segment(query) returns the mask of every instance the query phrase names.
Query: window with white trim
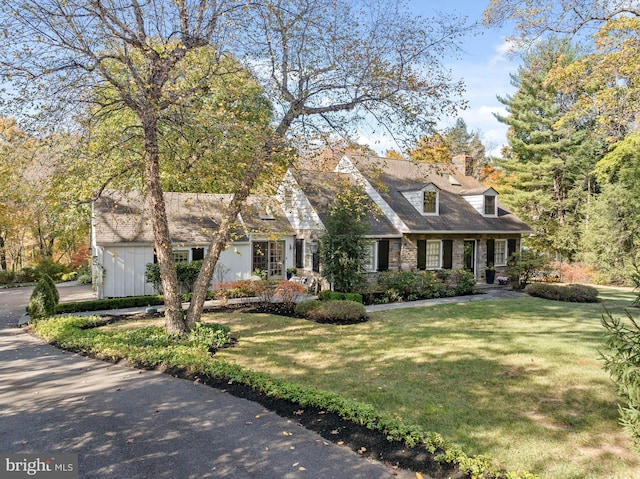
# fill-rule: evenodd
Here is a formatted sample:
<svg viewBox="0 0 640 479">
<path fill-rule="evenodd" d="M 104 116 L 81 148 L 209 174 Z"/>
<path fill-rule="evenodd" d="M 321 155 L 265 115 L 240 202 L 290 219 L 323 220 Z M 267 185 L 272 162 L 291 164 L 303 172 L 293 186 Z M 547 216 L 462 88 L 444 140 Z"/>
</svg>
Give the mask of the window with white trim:
<svg viewBox="0 0 640 479">
<path fill-rule="evenodd" d="M 496 197 L 493 195 L 485 195 L 484 198 L 484 214 L 488 216 L 495 216 L 496 214 Z"/>
<path fill-rule="evenodd" d="M 426 269 L 436 269 L 441 267 L 441 241 L 437 240 L 427 240 L 426 243 Z"/>
<path fill-rule="evenodd" d="M 188 262 L 189 260 L 189 251 L 187 250 L 176 250 L 172 252 L 174 257 L 174 262 Z"/>
<path fill-rule="evenodd" d="M 507 262 L 507 240 L 496 239 L 494 245 L 494 266 L 505 266 Z"/>
<path fill-rule="evenodd" d="M 427 191 L 429 190 L 423 192 L 423 214 L 437 214 L 437 191 Z"/>
<path fill-rule="evenodd" d="M 364 269 L 368 272 L 375 272 L 377 268 L 376 260 L 377 258 L 377 242 L 371 242 L 368 246 L 368 259 Z"/>
</svg>

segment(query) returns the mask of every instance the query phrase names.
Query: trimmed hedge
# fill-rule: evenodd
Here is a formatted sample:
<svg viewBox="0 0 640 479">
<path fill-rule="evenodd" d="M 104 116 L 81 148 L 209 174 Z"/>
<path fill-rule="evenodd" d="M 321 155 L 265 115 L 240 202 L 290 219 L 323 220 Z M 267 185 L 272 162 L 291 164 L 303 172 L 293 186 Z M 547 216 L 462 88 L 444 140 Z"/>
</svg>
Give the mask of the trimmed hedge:
<svg viewBox="0 0 640 479">
<path fill-rule="evenodd" d="M 94 311 L 134 307 L 162 305 L 164 301 L 162 296 L 136 296 L 132 297 L 114 298 L 98 300 L 70 303 L 66 303 L 58 304 L 55 308 L 55 314 L 64 314 L 77 312 Z"/>
<path fill-rule="evenodd" d="M 363 301 L 362 295 L 357 293 L 347 293 L 339 292 L 328 290 L 323 290 L 318 294 L 318 298 L 322 301 L 352 301 L 362 303 Z"/>
<path fill-rule="evenodd" d="M 591 303 L 598 302 L 598 290 L 594 287 L 578 284 L 571 284 L 565 285 L 546 283 L 532 283 L 527 285 L 524 291 L 532 296 L 547 299 L 559 301 L 585 303 Z"/>
<path fill-rule="evenodd" d="M 337 324 L 364 322 L 368 319 L 364 305 L 355 301 L 340 300 L 336 301 L 321 301 L 318 307 L 313 308 L 307 312 L 306 317 L 317 322 L 324 323 L 339 323 Z"/>
<path fill-rule="evenodd" d="M 308 300 L 304 300 L 299 303 L 295 306 L 295 314 L 300 317 L 307 318 L 310 312 L 314 309 L 318 308 L 322 304 L 319 300 L 309 299 Z"/>
</svg>

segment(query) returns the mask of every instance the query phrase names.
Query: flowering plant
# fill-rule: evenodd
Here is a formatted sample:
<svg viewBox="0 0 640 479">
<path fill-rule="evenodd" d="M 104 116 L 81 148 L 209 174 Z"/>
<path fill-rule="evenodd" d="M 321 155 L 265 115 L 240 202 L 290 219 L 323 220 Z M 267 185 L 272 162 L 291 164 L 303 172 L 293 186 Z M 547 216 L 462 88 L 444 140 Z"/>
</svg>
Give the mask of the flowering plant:
<svg viewBox="0 0 640 479">
<path fill-rule="evenodd" d="M 506 285 L 508 281 L 508 277 L 504 276 L 498 276 L 496 279 L 500 285 Z"/>
</svg>

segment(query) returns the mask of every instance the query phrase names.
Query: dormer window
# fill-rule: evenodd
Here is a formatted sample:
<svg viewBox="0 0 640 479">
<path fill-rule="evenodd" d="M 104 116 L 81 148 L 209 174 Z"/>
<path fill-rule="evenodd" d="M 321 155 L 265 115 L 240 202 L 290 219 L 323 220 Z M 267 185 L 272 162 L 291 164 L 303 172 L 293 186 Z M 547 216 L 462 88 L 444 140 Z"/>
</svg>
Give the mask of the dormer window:
<svg viewBox="0 0 640 479">
<path fill-rule="evenodd" d="M 496 203 L 496 196 L 494 195 L 484 194 L 484 216 L 497 216 Z"/>
<path fill-rule="evenodd" d="M 437 192 L 433 191 L 423 191 L 423 213 L 428 214 L 437 214 Z"/>
<path fill-rule="evenodd" d="M 434 216 L 439 215 L 439 208 L 440 190 L 435 184 L 431 183 L 425 184 L 423 183 L 410 185 L 399 191 L 419 213 L 425 216 Z"/>
</svg>

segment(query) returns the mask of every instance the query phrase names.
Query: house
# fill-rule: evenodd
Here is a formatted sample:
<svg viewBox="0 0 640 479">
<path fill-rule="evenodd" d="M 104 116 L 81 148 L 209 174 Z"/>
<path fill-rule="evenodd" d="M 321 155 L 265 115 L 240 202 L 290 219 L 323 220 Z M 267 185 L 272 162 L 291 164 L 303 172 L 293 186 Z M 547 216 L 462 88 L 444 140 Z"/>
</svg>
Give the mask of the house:
<svg viewBox="0 0 640 479">
<path fill-rule="evenodd" d="M 368 214 L 370 249 L 368 273 L 372 278 L 382 271 L 414 271 L 434 269 L 466 269 L 473 272 L 477 279 L 483 279 L 488 265 L 493 264 L 497 270 L 505 268 L 509 255 L 520 250 L 522 235 L 530 233 L 530 229 L 501 203 L 494 188 L 484 186 L 471 176 L 474 160 L 463 155 L 454 158 L 451 164 L 426 163 L 348 154 L 335 161 L 333 171 L 288 170 L 274 197 L 250 196 L 241 212 L 230 245 L 221 256 L 212 280 L 218 282 L 253 278 L 255 270 L 265 271 L 269 278 L 284 278 L 288 268 L 297 267 L 300 276 L 320 277 L 322 268 L 318 251 L 330 205 L 335 197 L 347 188 L 362 187 L 368 198 L 364 206 Z M 146 265 L 155 261 L 153 235 L 149 218 L 148 198 L 137 192 L 108 191 L 94 202 L 92 213 L 92 248 L 94 280 L 99 298 L 154 294 L 153 287 L 145 280 Z M 164 193 L 175 261 L 192 261 L 202 259 L 218 227 L 223 210 L 230 200 L 230 195 L 179 193 Z"/>
<path fill-rule="evenodd" d="M 496 189 L 486 187 L 471 176 L 473 165 L 471 157 L 462 155 L 454 158 L 452 164 L 439 164 L 354 155 L 343 155 L 332 172 L 302 171 L 288 171 L 278 190 L 277 197 L 296 234 L 296 267 L 317 273 L 321 268 L 317 258 L 317 243 L 321 238 L 324 228 L 322 219 L 327 213 L 327 207 L 340 189 L 358 183 L 369 196 L 372 205 L 369 218 L 371 246 L 369 273 L 391 270 L 414 271 L 432 269 L 466 269 L 473 272 L 478 279 L 484 278 L 486 266 L 493 264 L 498 270 L 505 267 L 510 254 L 520 250 L 522 235 L 530 233 L 529 227 L 501 204 Z"/>
<path fill-rule="evenodd" d="M 92 205 L 91 243 L 93 276 L 98 298 L 157 294 L 145 278 L 146 264 L 155 262 L 154 239 L 149 214 L 149 202 L 147 197 L 138 192 L 105 191 Z M 240 214 L 230 245 L 221 255 L 213 277 L 214 282 L 250 279 L 256 270 L 266 271 L 270 278 L 284 278 L 287 268 L 293 266 L 294 232 L 275 198 L 260 196 L 250 196 Z M 230 202 L 231 195 L 176 193 L 164 193 L 175 262 L 202 260 L 218 227 L 224 207 Z"/>
</svg>

